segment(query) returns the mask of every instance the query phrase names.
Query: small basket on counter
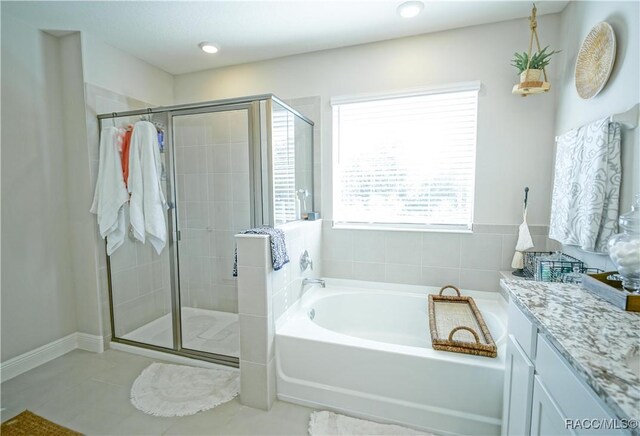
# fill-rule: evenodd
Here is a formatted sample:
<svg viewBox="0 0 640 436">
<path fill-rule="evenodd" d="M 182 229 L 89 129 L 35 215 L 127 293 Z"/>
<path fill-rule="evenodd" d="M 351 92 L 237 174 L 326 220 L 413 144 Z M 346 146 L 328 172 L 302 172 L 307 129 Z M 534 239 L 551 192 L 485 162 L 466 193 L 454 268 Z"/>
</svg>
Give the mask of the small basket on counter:
<svg viewBox="0 0 640 436">
<path fill-rule="evenodd" d="M 461 296 L 459 289 L 451 285 L 443 286 L 438 295 L 429 295 L 429 323 L 433 349 L 489 357 L 497 357 L 497 347 L 481 314 L 472 298 L 467 296 Z M 445 289 L 454 289 L 457 296 L 447 296 L 441 295 Z"/>
</svg>

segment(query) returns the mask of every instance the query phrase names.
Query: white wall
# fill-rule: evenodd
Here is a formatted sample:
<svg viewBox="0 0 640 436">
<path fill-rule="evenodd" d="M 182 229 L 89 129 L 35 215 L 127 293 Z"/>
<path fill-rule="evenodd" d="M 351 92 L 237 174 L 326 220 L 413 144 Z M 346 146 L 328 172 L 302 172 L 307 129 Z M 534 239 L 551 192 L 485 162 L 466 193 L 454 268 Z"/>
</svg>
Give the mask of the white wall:
<svg viewBox="0 0 640 436">
<path fill-rule="evenodd" d="M 447 283 L 482 290 L 497 291 L 499 270 L 509 269 L 521 216 L 523 187 L 531 187 L 529 217 L 537 249 L 544 249 L 549 214 L 554 136 L 555 86 L 556 75 L 553 63 L 548 71 L 552 87 L 550 94 L 523 98 L 510 93 L 517 80 L 516 72 L 509 64 L 515 50 L 526 50 L 528 43 L 528 19 L 517 20 L 313 53 L 201 72 L 175 76 L 175 99 L 179 103 L 272 92 L 285 99 L 319 96 L 321 100 L 320 119 L 321 136 L 316 134 L 316 147 L 321 140 L 321 149 L 314 152 L 322 161 L 322 177 L 323 251 L 324 274 L 333 277 L 415 284 L 441 285 Z M 474 235 L 348 230 L 331 229 L 331 97 L 420 87 L 480 79 L 482 85 L 479 100 L 475 218 Z M 542 42 L 557 48 L 559 15 L 539 17 L 539 29 Z"/>
<path fill-rule="evenodd" d="M 81 35 L 78 32 L 59 38 L 61 61 L 62 83 L 62 107 L 58 110 L 62 113 L 64 128 L 64 148 L 67 164 L 66 179 L 70 253 L 73 265 L 77 330 L 81 332 L 96 335 L 102 334 L 100 312 L 96 309 L 99 305 L 98 278 L 93 253 L 93 235 L 94 227 L 87 216 L 86 198 L 92 194 L 90 184 L 77 182 L 89 179 L 88 150 L 86 141 L 85 98 L 83 82 Z"/>
<path fill-rule="evenodd" d="M 66 174 L 68 170 L 64 142 L 61 49 L 58 39 L 14 19 L 3 11 L 2 16 L 2 219 L 2 338 L 1 360 L 5 361 L 20 354 L 75 332 L 77 327 L 72 256 L 70 251 L 68 197 Z"/>
<path fill-rule="evenodd" d="M 554 132 L 558 135 L 587 123 L 628 109 L 640 101 L 640 2 L 616 2 L 598 1 L 596 2 L 571 2 L 560 16 L 561 38 L 559 47 L 562 51 L 558 58 L 557 108 Z M 582 100 L 575 90 L 574 71 L 576 59 L 581 43 L 593 26 L 602 21 L 606 21 L 613 27 L 617 42 L 617 54 L 612 74 L 605 88 L 596 96 L 589 100 Z M 633 194 L 640 192 L 640 159 L 638 138 L 640 129 L 636 128 L 633 132 L 623 130 L 622 156 L 623 174 L 621 193 L 620 214 L 630 210 Z M 563 247 L 564 251 L 581 259 L 593 267 L 609 270 L 614 269 L 607 256 L 584 253 L 574 247 Z"/>
<path fill-rule="evenodd" d="M 173 79 L 172 75 L 137 58 L 123 51 L 101 41 L 88 33 L 82 33 L 84 74 L 86 82 L 141 101 L 148 102 L 154 106 L 173 104 Z"/>
<path fill-rule="evenodd" d="M 176 76 L 174 95 L 177 103 L 181 103 L 271 92 L 284 99 L 317 95 L 322 98 L 323 120 L 323 192 L 330 192 L 330 154 L 331 123 L 329 99 L 333 96 L 385 91 L 481 79 L 483 86 L 479 101 L 477 176 L 475 222 L 482 224 L 517 224 L 521 218 L 522 191 L 525 185 L 531 188 L 531 205 L 529 219 L 532 224 L 548 224 L 553 138 L 554 90 L 548 95 L 523 98 L 512 95 L 510 90 L 518 78 L 509 63 L 514 51 L 527 49 L 528 43 L 528 21 L 523 19 L 375 43 L 293 56 L 267 61 Z M 543 44 L 558 45 L 558 15 L 539 17 L 539 28 Z M 331 218 L 330 198 L 325 194 L 322 209 L 325 218 Z M 552 84 L 556 74 L 552 67 L 549 71 Z"/>
<path fill-rule="evenodd" d="M 88 212 L 92 199 L 96 173 L 98 141 L 95 109 L 105 112 L 152 105 L 173 104 L 173 76 L 88 35 L 73 34 L 56 38 L 14 18 L 3 7 L 2 15 L 2 166 L 2 250 L 5 254 L 2 259 L 2 351 L 1 360 L 6 360 L 77 331 L 97 335 L 110 336 L 106 300 L 106 263 L 103 243 L 98 239 L 94 216 Z M 114 94 L 137 98 L 110 99 Z M 85 96 L 85 81 L 88 89 L 96 92 Z"/>
</svg>

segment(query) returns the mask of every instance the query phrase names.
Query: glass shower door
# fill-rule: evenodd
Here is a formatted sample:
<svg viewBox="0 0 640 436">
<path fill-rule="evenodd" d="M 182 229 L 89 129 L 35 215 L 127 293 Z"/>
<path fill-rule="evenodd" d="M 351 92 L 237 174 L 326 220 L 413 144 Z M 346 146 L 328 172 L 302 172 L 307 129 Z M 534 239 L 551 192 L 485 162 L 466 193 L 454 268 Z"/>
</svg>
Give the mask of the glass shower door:
<svg viewBox="0 0 640 436">
<path fill-rule="evenodd" d="M 170 272 L 171 268 L 169 245 L 158 255 L 149 242 L 143 244 L 137 241 L 129 234 L 121 245 L 108 259 L 114 337 L 142 344 L 146 344 L 170 349 L 174 348 L 171 297 L 172 293 Z M 168 157 L 163 148 L 160 154 L 162 166 L 165 170 L 161 176 L 161 186 L 166 196 L 169 189 L 167 177 Z M 119 117 L 113 124 L 123 128 L 140 120 L 139 116 Z M 154 116 L 154 121 L 166 127 L 167 117 L 163 114 Z M 125 222 L 129 222 L 129 204 L 124 205 Z M 169 220 L 170 214 L 168 210 L 165 214 L 165 223 Z"/>
<path fill-rule="evenodd" d="M 179 113 L 173 114 L 173 135 L 175 147 L 175 180 L 177 203 L 177 227 L 180 236 L 177 245 L 181 331 L 181 348 L 196 351 L 234 357 L 239 357 L 238 305 L 236 279 L 232 276 L 235 248 L 234 234 L 252 226 L 250 168 L 249 107 L 218 108 L 213 112 Z"/>
</svg>

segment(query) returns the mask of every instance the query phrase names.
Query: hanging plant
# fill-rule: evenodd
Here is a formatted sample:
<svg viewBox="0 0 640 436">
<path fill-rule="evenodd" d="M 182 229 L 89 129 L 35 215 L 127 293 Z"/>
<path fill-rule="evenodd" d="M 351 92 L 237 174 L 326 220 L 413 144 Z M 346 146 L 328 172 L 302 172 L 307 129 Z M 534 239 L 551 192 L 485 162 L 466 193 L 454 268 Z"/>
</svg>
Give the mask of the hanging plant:
<svg viewBox="0 0 640 436">
<path fill-rule="evenodd" d="M 531 14 L 529 18 L 530 38 L 528 52 L 516 52 L 512 60 L 511 65 L 515 67 L 520 75 L 520 83 L 515 85 L 512 90 L 513 93 L 525 96 L 532 94 L 544 93 L 549 91 L 550 87 L 547 77 L 545 67 L 548 66 L 551 56 L 559 52 L 553 50 L 548 52 L 549 46 L 541 50 L 537 29 L 537 22 L 536 17 L 537 9 L 534 3 Z M 532 52 L 535 40 L 537 48 L 537 52 Z"/>
<path fill-rule="evenodd" d="M 532 69 L 544 69 L 550 62 L 550 58 L 553 54 L 560 53 L 560 51 L 552 51 L 547 53 L 548 45 L 543 49 L 533 54 L 531 58 L 531 62 L 529 64 L 529 57 L 527 52 L 518 53 L 514 53 L 514 58 L 512 61 L 511 65 L 517 68 L 519 74 L 526 70 L 527 68 Z"/>
</svg>

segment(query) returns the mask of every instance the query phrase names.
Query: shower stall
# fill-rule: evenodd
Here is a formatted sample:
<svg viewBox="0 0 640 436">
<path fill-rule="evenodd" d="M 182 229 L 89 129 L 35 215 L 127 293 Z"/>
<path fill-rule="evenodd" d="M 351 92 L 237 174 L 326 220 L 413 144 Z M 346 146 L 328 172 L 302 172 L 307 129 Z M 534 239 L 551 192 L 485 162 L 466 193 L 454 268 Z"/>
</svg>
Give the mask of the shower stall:
<svg viewBox="0 0 640 436">
<path fill-rule="evenodd" d="M 112 341 L 238 367 L 240 345 L 236 278 L 232 276 L 235 251 L 234 234 L 257 225 L 275 226 L 301 218 L 301 212 L 313 211 L 313 122 L 271 94 L 236 99 L 98 115 L 100 126 L 134 124 L 142 118 L 154 122 L 164 135 L 161 146 L 162 186 L 169 205 L 166 215 L 168 246 L 158 255 L 149 244 L 142 244 L 130 238 L 107 259 L 107 269 Z"/>
</svg>

